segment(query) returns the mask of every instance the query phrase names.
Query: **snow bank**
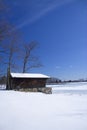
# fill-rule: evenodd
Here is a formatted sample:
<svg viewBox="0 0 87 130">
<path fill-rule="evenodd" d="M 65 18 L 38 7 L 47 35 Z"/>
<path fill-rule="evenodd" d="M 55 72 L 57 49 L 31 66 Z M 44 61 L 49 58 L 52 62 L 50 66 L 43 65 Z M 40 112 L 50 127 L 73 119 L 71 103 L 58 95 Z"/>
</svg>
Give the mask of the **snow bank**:
<svg viewBox="0 0 87 130">
<path fill-rule="evenodd" d="M 87 95 L 85 94 L 80 95 L 78 94 L 74 94 L 72 95 L 64 93 L 58 94 L 54 94 L 48 95 L 40 93 L 30 93 L 11 91 L 7 91 L 3 90 L 5 91 L 0 91 L 0 130 L 43 130 L 87 130 Z"/>
</svg>

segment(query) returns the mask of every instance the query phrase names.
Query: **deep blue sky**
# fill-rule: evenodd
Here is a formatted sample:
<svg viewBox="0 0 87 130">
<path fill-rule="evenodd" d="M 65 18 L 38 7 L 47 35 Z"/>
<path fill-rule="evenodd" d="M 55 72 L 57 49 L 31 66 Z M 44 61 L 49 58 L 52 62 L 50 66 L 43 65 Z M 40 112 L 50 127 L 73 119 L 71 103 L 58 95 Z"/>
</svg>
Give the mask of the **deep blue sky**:
<svg viewBox="0 0 87 130">
<path fill-rule="evenodd" d="M 50 76 L 57 77 L 61 79 L 74 79 L 87 78 L 87 0 L 31 0 L 33 1 L 27 0 L 11 0 L 7 2 L 10 7 L 11 7 L 12 15 L 9 16 L 10 20 L 16 25 L 16 29 L 15 27 L 14 30 L 19 30 L 23 32 L 23 36 L 26 42 L 30 41 L 35 40 L 39 42 L 39 46 L 36 51 L 35 53 L 39 56 L 42 63 L 43 63 L 44 67 L 36 69 L 35 68 L 32 72 L 44 73 Z"/>
</svg>

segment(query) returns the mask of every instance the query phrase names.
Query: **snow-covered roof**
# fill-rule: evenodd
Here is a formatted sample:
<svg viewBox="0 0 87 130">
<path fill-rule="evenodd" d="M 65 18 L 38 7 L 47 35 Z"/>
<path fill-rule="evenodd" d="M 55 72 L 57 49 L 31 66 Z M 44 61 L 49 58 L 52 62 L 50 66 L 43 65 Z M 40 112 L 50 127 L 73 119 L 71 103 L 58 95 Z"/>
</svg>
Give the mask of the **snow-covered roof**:
<svg viewBox="0 0 87 130">
<path fill-rule="evenodd" d="M 37 73 L 11 73 L 11 76 L 14 78 L 51 78 L 49 76 Z"/>
</svg>

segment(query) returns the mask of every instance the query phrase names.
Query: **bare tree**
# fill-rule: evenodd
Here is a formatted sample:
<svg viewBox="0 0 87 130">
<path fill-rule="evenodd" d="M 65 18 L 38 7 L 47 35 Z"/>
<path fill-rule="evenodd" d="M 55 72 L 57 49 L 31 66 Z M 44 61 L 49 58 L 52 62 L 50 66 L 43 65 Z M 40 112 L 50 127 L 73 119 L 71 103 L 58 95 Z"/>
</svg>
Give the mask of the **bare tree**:
<svg viewBox="0 0 87 130">
<path fill-rule="evenodd" d="M 17 58 L 19 51 L 19 45 L 17 44 L 18 42 L 17 34 L 15 33 L 10 33 L 12 34 L 11 37 L 8 37 L 7 42 L 8 43 L 2 44 L 1 43 L 2 53 L 1 51 L 3 58 L 3 62 L 2 60 L 3 64 L 3 65 L 5 69 L 4 71 L 7 72 L 7 80 L 6 89 L 9 90 L 10 88 L 10 71 L 15 70 L 13 69 L 17 69 L 17 65 L 14 63 L 18 62 Z"/>
<path fill-rule="evenodd" d="M 23 57 L 23 71 L 22 72 L 24 73 L 31 69 L 32 68 L 37 68 L 42 66 L 42 65 L 39 61 L 38 57 L 32 55 L 33 52 L 37 45 L 37 43 L 35 42 L 31 42 L 27 44 L 24 44 L 24 48 L 23 46 L 24 50 L 23 51 L 24 53 L 22 59 Z"/>
<path fill-rule="evenodd" d="M 7 42 L 8 43 L 3 44 L 2 42 L 1 47 L 1 52 L 3 57 L 3 61 L 2 61 L 4 65 L 8 66 L 5 68 L 9 68 L 10 70 L 16 67 L 15 63 L 15 59 L 16 60 L 18 59 L 14 57 L 18 57 L 17 56 L 19 52 L 18 42 L 18 38 L 17 33 L 13 33 L 15 32 L 11 33 L 12 35 L 8 37 Z"/>
<path fill-rule="evenodd" d="M 4 66 L 6 66 L 6 69 L 9 68 L 9 70 L 11 70 L 17 66 L 15 66 L 15 59 L 17 63 L 17 59 L 18 57 L 17 57 L 17 54 L 19 53 L 19 49 L 18 46 L 19 46 L 19 43 L 18 42 L 21 42 L 19 41 L 19 36 L 16 35 L 19 35 L 18 32 L 14 32 L 14 31 L 9 31 L 12 30 L 12 28 L 14 28 L 12 25 L 12 24 L 10 24 L 9 19 L 6 17 L 6 10 L 7 10 L 7 8 L 4 2 L 3 2 L 4 0 L 0 0 L 0 61 L 2 60 Z M 41 67 L 43 65 L 39 62 L 39 58 L 38 57 L 36 57 L 36 55 L 34 56 L 32 54 L 33 54 L 35 48 L 37 47 L 37 43 L 36 42 L 31 42 L 32 43 L 24 44 L 24 46 L 23 46 L 23 52 L 22 53 L 23 53 L 23 57 L 22 57 L 23 62 L 22 62 L 23 63 L 22 70 L 23 73 L 27 72 L 28 70 L 30 70 L 31 68 L 37 68 L 37 67 Z M 15 57 L 17 57 L 16 59 Z M 20 54 L 19 54 L 20 55 Z"/>
<path fill-rule="evenodd" d="M 19 32 L 15 30 L 16 31 L 11 31 L 14 27 L 11 23 L 8 17 L 7 16 L 9 12 L 10 14 L 9 9 L 11 7 L 8 7 L 5 1 L 6 0 L 0 0 L 0 62 L 2 62 L 5 67 L 6 65 L 6 68 L 10 68 L 10 69 L 15 67 L 14 62 L 15 57 L 14 59 L 14 57 L 16 54 L 18 50 L 18 48 L 17 44 L 20 44 L 17 42 L 20 42 L 19 38 L 20 36 L 19 37 Z"/>
</svg>

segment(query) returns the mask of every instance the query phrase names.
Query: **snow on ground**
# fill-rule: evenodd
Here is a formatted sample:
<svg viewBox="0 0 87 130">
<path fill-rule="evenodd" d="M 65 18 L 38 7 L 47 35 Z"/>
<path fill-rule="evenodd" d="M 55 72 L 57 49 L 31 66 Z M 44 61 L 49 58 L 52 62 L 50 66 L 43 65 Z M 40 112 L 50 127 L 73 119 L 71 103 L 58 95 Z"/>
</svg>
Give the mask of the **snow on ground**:
<svg viewBox="0 0 87 130">
<path fill-rule="evenodd" d="M 52 87 L 53 89 L 53 93 L 58 93 L 56 94 L 61 93 L 75 94 L 82 94 L 80 95 L 85 94 L 87 94 L 87 82 L 81 82 L 79 83 L 69 83 L 57 85 L 53 85 Z M 51 85 L 48 85 L 48 87 L 51 87 Z"/>
<path fill-rule="evenodd" d="M 6 89 L 6 85 L 0 85 L 0 90 L 5 90 Z"/>
<path fill-rule="evenodd" d="M 0 93 L 0 130 L 44 130 L 87 130 L 87 95 L 86 93 L 84 94 L 83 90 L 87 91 L 86 87 L 87 85 L 86 83 L 85 85 L 83 85 L 67 88 L 67 86 L 65 87 L 62 86 L 62 87 L 57 86 L 53 87 L 53 94 L 48 95 L 40 93 L 35 93 L 11 91 L 1 90 Z M 64 92 L 64 87 L 65 89 L 68 92 Z M 75 93 L 74 94 L 75 90 L 79 93 Z M 83 92 L 81 93 L 78 92 L 81 91 Z M 70 91 L 69 92 L 70 88 L 72 90 Z M 74 91 L 73 94 L 71 91 L 73 91 Z M 60 92 L 57 91 L 59 90 Z"/>
</svg>

